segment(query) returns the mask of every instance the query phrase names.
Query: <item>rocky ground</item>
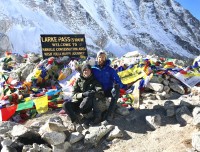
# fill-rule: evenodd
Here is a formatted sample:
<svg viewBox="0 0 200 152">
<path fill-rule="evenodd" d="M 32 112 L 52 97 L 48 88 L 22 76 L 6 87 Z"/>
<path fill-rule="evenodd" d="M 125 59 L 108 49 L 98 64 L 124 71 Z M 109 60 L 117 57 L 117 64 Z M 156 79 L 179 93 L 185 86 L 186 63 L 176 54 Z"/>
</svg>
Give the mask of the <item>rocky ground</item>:
<svg viewBox="0 0 200 152">
<path fill-rule="evenodd" d="M 94 129 L 94 131 L 87 129 L 92 134 L 97 134 L 95 135 L 88 136 L 85 130 L 81 135 L 75 131 L 67 116 L 58 114 L 59 110 L 49 112 L 36 118 L 29 120 L 23 125 L 34 130 L 40 134 L 42 138 L 50 145 L 46 144 L 55 151 L 72 151 L 76 152 L 80 151 L 95 152 L 99 152 L 103 151 L 108 152 L 132 152 L 130 151 L 139 152 L 162 152 L 160 151 L 170 152 L 174 151 L 179 152 L 195 152 L 195 147 L 198 149 L 199 137 L 196 144 L 193 135 L 198 133 L 198 123 L 196 123 L 195 117 L 199 116 L 199 109 L 197 105 L 199 101 L 199 95 L 193 97 L 183 95 L 177 99 L 165 100 L 145 100 L 141 103 L 140 108 L 128 112 L 124 107 L 122 112 L 117 112 L 113 120 L 106 125 L 96 126 L 96 132 L 94 127 L 89 127 Z M 14 127 L 9 130 L 11 130 L 11 135 L 17 138 L 27 133 L 22 129 L 23 131 L 17 135 L 13 133 Z M 33 145 L 23 149 L 23 151 L 34 151 L 35 146 Z M 174 107 L 174 110 L 167 111 L 170 107 Z M 63 138 L 61 132 L 64 132 L 66 137 Z M 110 133 L 110 130 L 115 130 L 115 133 Z M 37 143 L 39 146 L 41 152 L 41 143 Z M 18 125 L 17 130 L 20 132 L 20 128 Z M 51 151 L 51 149 L 47 149 L 44 151 Z M 1 123 L 1 131 L 3 126 Z M 181 108 L 183 110 L 177 110 Z M 151 116 L 151 119 L 147 119 Z M 48 134 L 49 132 L 53 135 Z M 63 141 L 58 141 L 63 139 Z M 55 132 L 55 134 L 51 133 Z"/>
<path fill-rule="evenodd" d="M 182 113 L 182 119 L 184 119 L 186 123 L 180 123 L 182 122 L 177 116 L 177 110 L 181 107 L 188 107 L 188 110 L 192 113 L 194 106 L 190 104 L 189 105 L 190 101 L 197 100 L 197 102 L 191 102 L 195 104 L 198 102 L 199 96 L 191 97 L 184 95 L 182 98 L 181 95 L 178 99 L 174 99 L 170 100 L 174 103 L 174 110 L 176 114 L 172 116 L 168 116 L 171 114 L 166 109 L 166 100 L 144 100 L 141 104 L 139 109 L 134 109 L 127 115 L 122 116 L 122 115 L 116 113 L 114 119 L 111 121 L 109 121 L 109 124 L 116 126 L 121 130 L 123 137 L 117 138 L 112 139 L 114 140 L 108 140 L 109 133 L 102 137 L 96 146 L 85 144 L 85 140 L 83 139 L 71 145 L 69 151 L 76 151 L 99 152 L 103 151 L 108 152 L 132 152 L 130 151 L 139 152 L 151 152 L 149 151 L 159 152 L 163 151 L 168 152 L 176 151 L 177 152 L 192 152 L 196 149 L 192 146 L 193 134 L 199 132 L 198 125 L 194 125 L 194 117 L 184 117 L 185 114 Z M 29 121 L 26 124 L 26 126 L 31 126 L 31 124 L 42 120 L 43 121 L 56 116 L 62 117 L 62 119 L 68 117 L 65 115 L 59 115 L 57 110 L 50 113 Z M 149 122 L 153 125 L 149 125 L 148 121 L 146 120 L 146 116 L 154 116 L 159 115 L 161 119 L 156 120 L 156 118 L 153 122 Z M 184 102 L 187 100 L 189 102 Z"/>
<path fill-rule="evenodd" d="M 113 141 L 104 141 L 99 145 L 97 149 L 94 149 L 90 151 L 121 152 L 121 151 L 125 152 L 132 152 L 130 151 L 139 152 L 162 152 L 160 151 L 170 152 L 174 151 L 179 152 L 192 151 L 192 135 L 196 132 L 198 132 L 198 130 L 193 124 L 189 123 L 187 125 L 183 126 L 180 125 L 175 116 L 171 117 L 167 117 L 166 111 L 162 105 L 166 101 L 150 101 L 149 99 L 148 103 L 153 103 L 148 105 L 148 109 L 140 109 L 129 112 L 131 113 L 127 116 L 118 116 L 110 123 L 117 126 L 125 133 L 123 138 L 114 139 Z M 156 129 L 152 129 L 146 122 L 145 117 L 150 115 L 153 116 L 157 114 L 161 116 L 161 123 Z"/>
<path fill-rule="evenodd" d="M 116 118 L 114 122 L 115 125 L 119 126 L 120 129 L 125 131 L 125 133 L 123 139 L 116 139 L 112 142 L 110 142 L 105 150 L 105 151 L 112 152 L 121 151 L 128 152 L 132 151 L 139 152 L 152 152 L 150 151 L 159 152 L 164 151 L 171 152 L 173 151 L 182 152 L 192 148 L 191 141 L 192 137 L 192 133 L 195 132 L 195 127 L 189 124 L 183 127 L 180 126 L 175 117 L 169 119 L 166 115 L 164 108 L 162 106 L 153 109 L 149 109 L 137 110 L 133 111 L 127 118 L 119 117 L 121 118 Z M 154 115 L 158 113 L 161 117 L 161 125 L 155 130 L 148 126 L 146 122 L 145 117 L 148 115 Z M 102 149 L 98 151 L 104 151 L 103 149 Z"/>
</svg>

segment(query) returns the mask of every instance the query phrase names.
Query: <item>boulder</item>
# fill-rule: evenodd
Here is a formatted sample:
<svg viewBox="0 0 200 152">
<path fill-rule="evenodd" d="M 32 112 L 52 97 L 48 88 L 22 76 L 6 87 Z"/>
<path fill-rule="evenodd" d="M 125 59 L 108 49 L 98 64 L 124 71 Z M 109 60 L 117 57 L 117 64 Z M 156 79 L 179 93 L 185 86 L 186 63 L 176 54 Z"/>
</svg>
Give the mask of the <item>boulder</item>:
<svg viewBox="0 0 200 152">
<path fill-rule="evenodd" d="M 148 83 L 146 87 L 153 90 L 157 92 L 162 92 L 164 87 L 164 85 L 159 83 Z"/>
<path fill-rule="evenodd" d="M 192 115 L 188 108 L 186 106 L 183 106 L 179 107 L 176 111 L 176 118 L 180 125 L 183 126 L 189 124 L 191 124 L 193 119 L 192 120 Z"/>
<path fill-rule="evenodd" d="M 1 121 L 0 124 L 0 134 L 4 134 L 9 131 L 12 130 L 15 125 L 17 125 L 17 123 L 9 121 Z"/>
<path fill-rule="evenodd" d="M 195 107 L 193 110 L 192 114 L 193 116 L 193 125 L 198 126 L 196 127 L 200 127 L 200 107 Z"/>
<path fill-rule="evenodd" d="M 164 80 L 161 75 L 157 76 L 153 76 L 150 81 L 150 83 L 159 83 L 159 84 L 163 82 Z"/>
<path fill-rule="evenodd" d="M 154 130 L 158 128 L 161 124 L 161 116 L 157 114 L 154 116 L 146 116 L 146 121 L 150 128 L 152 128 Z"/>
<path fill-rule="evenodd" d="M 167 100 L 164 104 L 164 108 L 166 111 L 166 115 L 169 117 L 171 117 L 175 115 L 175 105 L 173 101 L 168 100 L 168 102 Z"/>
<path fill-rule="evenodd" d="M 109 134 L 107 138 L 109 140 L 113 140 L 115 138 L 122 138 L 123 137 L 123 133 L 122 130 L 119 129 L 118 126 L 115 126 L 115 127 Z"/>
<path fill-rule="evenodd" d="M 52 152 L 66 152 L 70 151 L 71 144 L 70 143 L 66 141 L 66 142 L 63 143 L 58 145 L 53 145 L 53 149 Z"/>
<path fill-rule="evenodd" d="M 47 132 L 42 135 L 42 139 L 44 139 L 48 144 L 53 145 L 58 145 L 64 143 L 64 142 L 66 138 L 66 136 L 64 132 L 57 132 L 53 131 L 51 132 Z"/>
<path fill-rule="evenodd" d="M 82 134 L 78 132 L 75 132 L 71 133 L 71 134 L 69 138 L 69 143 L 72 144 L 73 144 L 79 141 L 84 138 L 83 134 Z"/>
<path fill-rule="evenodd" d="M 185 90 L 184 89 L 181 85 L 172 83 L 170 83 L 169 86 L 172 90 L 179 93 L 180 94 L 184 95 L 185 94 Z"/>
<path fill-rule="evenodd" d="M 89 144 L 96 146 L 97 146 L 98 142 L 109 132 L 115 127 L 113 125 L 109 125 L 105 126 L 104 125 L 100 126 L 90 127 L 88 131 L 88 135 L 87 133 L 85 137 L 84 143 Z"/>
<path fill-rule="evenodd" d="M 198 133 L 194 133 L 192 136 L 192 146 L 198 151 L 200 151 L 200 132 L 196 132 Z"/>
</svg>

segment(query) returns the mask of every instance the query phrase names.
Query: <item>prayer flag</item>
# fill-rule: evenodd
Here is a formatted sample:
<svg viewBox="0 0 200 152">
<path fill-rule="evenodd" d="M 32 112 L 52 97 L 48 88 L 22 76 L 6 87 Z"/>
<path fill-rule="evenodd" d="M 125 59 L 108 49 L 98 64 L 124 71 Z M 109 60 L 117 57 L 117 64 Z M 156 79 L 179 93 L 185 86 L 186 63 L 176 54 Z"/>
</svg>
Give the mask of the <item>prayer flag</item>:
<svg viewBox="0 0 200 152">
<path fill-rule="evenodd" d="M 36 108 L 36 109 L 39 114 L 44 113 L 48 111 L 48 98 L 46 94 L 45 96 L 43 96 L 36 98 L 33 100 L 35 104 Z"/>
<path fill-rule="evenodd" d="M 17 111 L 19 111 L 32 108 L 33 106 L 33 102 L 34 104 L 33 100 L 32 100 L 18 104 L 16 112 Z"/>
<path fill-rule="evenodd" d="M 0 121 L 6 121 L 10 119 L 15 113 L 17 108 L 17 105 L 15 105 L 1 109 L 0 110 Z"/>
</svg>

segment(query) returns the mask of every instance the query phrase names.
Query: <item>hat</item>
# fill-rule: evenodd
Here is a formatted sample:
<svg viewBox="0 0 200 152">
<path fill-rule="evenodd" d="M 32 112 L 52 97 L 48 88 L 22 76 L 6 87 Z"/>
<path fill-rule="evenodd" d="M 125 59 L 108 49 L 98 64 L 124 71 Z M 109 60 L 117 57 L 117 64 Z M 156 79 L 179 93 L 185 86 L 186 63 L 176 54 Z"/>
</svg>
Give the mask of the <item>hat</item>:
<svg viewBox="0 0 200 152">
<path fill-rule="evenodd" d="M 85 68 L 86 70 L 86 68 L 91 70 L 92 69 L 90 64 L 83 64 L 81 70 L 83 72 Z"/>
<path fill-rule="evenodd" d="M 105 54 L 107 59 L 107 53 L 103 50 L 99 50 L 101 51 L 97 52 L 97 57 L 102 54 Z"/>
</svg>

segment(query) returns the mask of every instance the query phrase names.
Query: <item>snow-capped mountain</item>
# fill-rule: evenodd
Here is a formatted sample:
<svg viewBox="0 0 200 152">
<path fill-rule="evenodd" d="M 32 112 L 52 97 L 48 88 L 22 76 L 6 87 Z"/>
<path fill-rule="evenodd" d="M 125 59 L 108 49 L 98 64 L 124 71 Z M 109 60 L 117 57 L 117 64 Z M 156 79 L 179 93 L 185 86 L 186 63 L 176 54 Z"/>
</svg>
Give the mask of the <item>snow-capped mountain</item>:
<svg viewBox="0 0 200 152">
<path fill-rule="evenodd" d="M 100 49 L 104 49 L 118 56 L 120 56 L 127 52 L 135 50 L 139 50 L 148 54 L 157 54 L 161 56 L 175 57 L 180 57 L 182 56 L 192 58 L 200 54 L 200 21 L 193 17 L 188 11 L 183 8 L 174 0 L 28 0 L 0 0 L 0 50 L 12 50 L 12 52 L 24 53 L 25 52 L 34 52 L 41 53 L 41 49 L 40 34 L 85 34 L 88 51 L 96 52 Z"/>
</svg>

